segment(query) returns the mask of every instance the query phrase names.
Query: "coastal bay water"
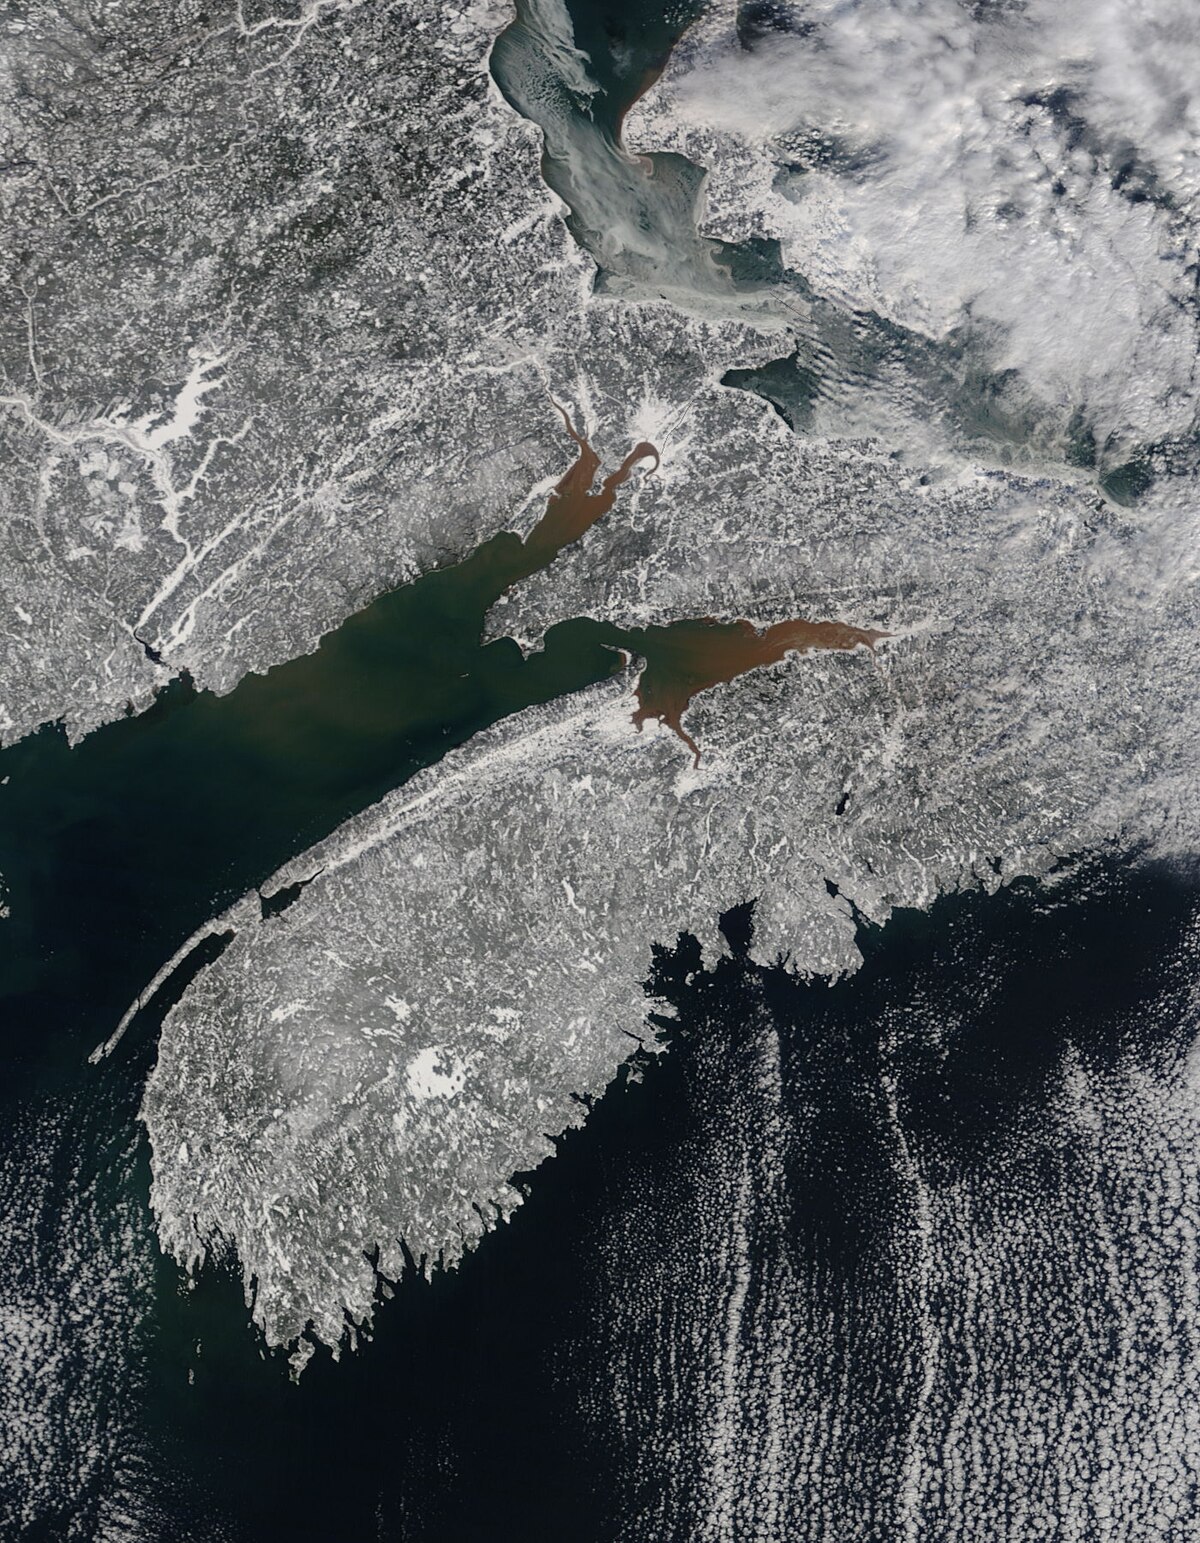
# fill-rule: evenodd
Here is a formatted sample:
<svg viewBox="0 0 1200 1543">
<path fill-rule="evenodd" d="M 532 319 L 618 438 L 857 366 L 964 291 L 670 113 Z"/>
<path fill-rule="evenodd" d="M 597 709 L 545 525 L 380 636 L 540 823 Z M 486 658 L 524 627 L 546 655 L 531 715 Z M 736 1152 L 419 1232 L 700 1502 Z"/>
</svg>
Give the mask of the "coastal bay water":
<svg viewBox="0 0 1200 1543">
<path fill-rule="evenodd" d="M 314 653 L 245 680 L 224 698 L 175 682 L 145 714 L 108 725 L 72 748 L 60 730 L 48 729 L 0 754 L 0 861 L 9 912 L 0 941 L 0 1015 L 7 1074 L 0 1100 L 11 1134 L 0 1185 L 8 1221 L 0 1262 L 9 1294 L 8 1323 L 23 1325 L 19 1376 L 9 1388 L 10 1416 L 31 1426 L 10 1478 L 16 1490 L 7 1519 L 33 1518 L 67 1538 L 102 1535 L 106 1506 L 164 1504 L 157 1494 L 169 1448 L 189 1474 L 193 1452 L 232 1428 L 228 1418 L 173 1445 L 174 1416 L 159 1411 L 145 1427 L 143 1398 L 163 1379 L 194 1387 L 196 1344 L 232 1340 L 251 1353 L 251 1367 L 221 1391 L 244 1393 L 246 1377 L 279 1376 L 249 1338 L 240 1287 L 226 1290 L 209 1316 L 213 1278 L 181 1298 L 175 1268 L 158 1259 L 149 1211 L 147 1154 L 136 1121 L 142 1083 L 153 1058 L 158 1024 L 186 984 L 222 945 L 218 935 L 195 949 L 138 1014 L 118 1053 L 96 1070 L 86 1060 L 165 957 L 210 917 L 345 819 L 497 718 L 604 678 L 635 650 L 647 660 L 640 717 L 659 716 L 686 740 L 680 714 L 695 692 L 796 647 L 851 647 L 871 639 L 851 628 L 793 623 L 787 635 L 701 621 L 628 633 L 584 618 L 556 629 L 542 650 L 526 658 L 512 642 L 480 643 L 488 608 L 512 585 L 545 567 L 600 518 L 613 517 L 620 490 L 639 466 L 652 475 L 655 447 L 640 443 L 599 483 L 600 457 L 563 414 L 576 454 L 549 496 L 545 513 L 525 538 L 502 531 L 461 562 L 382 597 L 328 636 Z M 81 1399 L 96 1429 L 83 1475 L 72 1443 Z M 40 1377 L 47 1336 L 61 1338 L 54 1352 L 77 1380 L 69 1385 Z M 51 1406 L 33 1422 L 25 1381 L 45 1391 Z M 62 1226 L 84 1215 L 65 1255 Z M 27 1179 L 33 1167 L 45 1175 L 34 1204 Z M 190 1499 L 170 1525 L 181 1538 Z M 60 1433 L 57 1447 L 39 1433 L 47 1422 Z M 255 1458 L 250 1432 L 240 1458 Z"/>
<path fill-rule="evenodd" d="M 604 678 L 619 667 L 619 657 L 593 637 L 576 634 L 526 660 L 512 642 L 480 643 L 486 612 L 506 589 L 544 566 L 613 507 L 619 488 L 654 449 L 642 444 L 592 492 L 600 458 L 571 428 L 579 451 L 526 540 L 502 531 L 458 563 L 383 596 L 327 636 L 315 652 L 244 680 L 224 698 L 173 682 L 145 714 L 106 726 L 74 748 L 52 727 L 0 753 L 0 860 L 9 911 L 0 993 L 20 1019 L 26 992 L 85 997 L 93 1020 L 117 1013 L 195 927 L 350 816 L 497 718 Z M 114 932 L 123 944 L 114 958 Z"/>
<path fill-rule="evenodd" d="M 156 1252 L 136 1110 L 160 1018 L 184 982 L 172 980 L 107 1061 L 89 1067 L 85 1057 L 180 939 L 338 823 L 500 717 L 610 675 L 621 646 L 648 659 L 642 706 L 680 727 L 685 698 L 775 643 L 694 619 L 664 633 L 623 633 L 584 618 L 563 624 L 528 658 L 510 641 L 480 646 L 481 619 L 498 591 L 559 549 L 553 520 L 535 540 L 500 534 L 465 561 L 381 598 L 329 637 L 318 651 L 216 698 L 176 682 L 147 713 L 101 730 L 73 749 L 51 728 L 0 756 L 0 871 L 8 884 L 1 993 L 6 1234 L 0 1254 L 7 1324 L 19 1322 L 30 1376 L 9 1381 L 6 1410 L 30 1425 L 16 1536 L 22 1539 L 394 1540 L 422 1543 L 588 1543 L 620 1537 L 692 1539 L 719 1499 L 705 1443 L 722 1413 L 700 1398 L 714 1353 L 708 1324 L 729 1321 L 721 1280 L 721 1218 L 734 1158 L 753 1195 L 743 1252 L 756 1311 L 801 1303 L 770 1294 L 778 1259 L 812 1250 L 824 1281 L 886 1257 L 888 1228 L 905 1206 L 877 1084 L 882 1025 L 909 1011 L 941 1046 L 945 1024 L 958 1029 L 954 1065 L 909 1065 L 918 1132 L 952 1165 L 987 1162 L 1008 1122 L 1032 1118 L 1059 1087 L 1070 1040 L 1102 1058 L 1141 1041 L 1148 1021 L 1156 1049 L 1187 1030 L 1180 1002 L 1158 998 L 1181 983 L 1175 953 L 1195 914 L 1195 891 L 1173 874 L 1112 872 L 1063 892 L 1052 907 L 1036 886 L 954 897 L 861 937 L 869 966 L 857 982 L 804 982 L 746 959 L 747 914 L 725 918 L 732 958 L 706 970 L 691 939 L 663 939 L 653 984 L 679 1011 L 668 1056 L 632 1067 L 537 1175 L 522 1178 L 529 1202 L 454 1273 L 384 1282 L 374 1338 L 337 1362 L 320 1350 L 296 1387 L 250 1329 L 240 1279 L 218 1263 L 189 1284 Z M 622 114 L 690 10 L 574 0 L 574 36 L 604 94 L 591 119 L 614 144 Z M 894 1322 L 874 1299 L 846 1334 L 862 1354 L 830 1365 L 863 1400 L 854 1480 L 868 1504 L 888 1425 L 911 1423 L 911 1390 L 870 1403 L 868 1393 L 900 1375 L 879 1333 Z M 559 514 L 594 515 L 592 479 L 560 482 Z M 665 169 L 655 192 L 682 211 L 695 182 L 683 164 Z M 973 1014 L 980 980 L 1001 973 L 1012 981 L 987 1014 Z M 773 1032 L 783 1048 L 779 1080 L 764 1079 L 763 1045 Z M 782 1180 L 754 1152 L 761 1134 L 773 1134 Z M 89 1424 L 81 1401 L 55 1392 L 73 1380 L 97 1412 Z M 801 1489 L 794 1537 L 809 1505 Z M 51 1387 L 45 1412 L 30 1394 Z"/>
</svg>

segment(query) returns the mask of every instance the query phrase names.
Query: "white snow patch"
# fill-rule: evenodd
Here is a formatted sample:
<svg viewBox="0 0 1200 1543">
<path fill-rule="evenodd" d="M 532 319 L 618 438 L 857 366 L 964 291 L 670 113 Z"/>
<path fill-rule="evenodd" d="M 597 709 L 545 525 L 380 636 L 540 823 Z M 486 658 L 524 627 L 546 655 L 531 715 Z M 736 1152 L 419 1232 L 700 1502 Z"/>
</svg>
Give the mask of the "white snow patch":
<svg viewBox="0 0 1200 1543">
<path fill-rule="evenodd" d="M 439 1046 L 431 1046 L 421 1050 L 406 1066 L 406 1080 L 408 1092 L 413 1098 L 424 1101 L 433 1098 L 449 1098 L 459 1094 L 465 1083 L 467 1069 L 465 1063 Z"/>
</svg>

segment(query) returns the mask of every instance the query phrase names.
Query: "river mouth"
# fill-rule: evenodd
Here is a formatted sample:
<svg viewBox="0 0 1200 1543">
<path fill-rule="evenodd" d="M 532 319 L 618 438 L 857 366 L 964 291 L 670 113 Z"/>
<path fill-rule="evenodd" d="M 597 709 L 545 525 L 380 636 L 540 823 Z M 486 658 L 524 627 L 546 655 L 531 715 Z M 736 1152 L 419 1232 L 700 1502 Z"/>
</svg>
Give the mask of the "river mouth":
<svg viewBox="0 0 1200 1543">
<path fill-rule="evenodd" d="M 683 0 L 676 6 L 627 7 L 601 0 L 567 6 L 535 0 L 517 0 L 514 20 L 496 40 L 490 60 L 493 79 L 511 106 L 543 132 L 542 178 L 567 206 L 566 222 L 577 243 L 597 263 L 596 287 L 650 296 L 670 296 L 686 309 L 735 313 L 748 305 L 758 313 L 781 274 L 777 264 L 751 274 L 746 264 L 747 246 L 701 236 L 696 226 L 705 172 L 681 156 L 665 152 L 634 156 L 627 151 L 622 138 L 626 115 L 665 69 L 677 41 L 706 8 L 699 0 Z"/>
</svg>

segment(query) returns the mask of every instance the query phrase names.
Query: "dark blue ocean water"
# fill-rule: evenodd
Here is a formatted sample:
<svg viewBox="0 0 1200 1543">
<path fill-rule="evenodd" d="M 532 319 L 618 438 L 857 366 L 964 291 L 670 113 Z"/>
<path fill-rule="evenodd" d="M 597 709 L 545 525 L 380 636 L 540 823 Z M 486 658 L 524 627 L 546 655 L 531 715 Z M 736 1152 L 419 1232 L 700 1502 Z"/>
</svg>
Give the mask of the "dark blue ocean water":
<svg viewBox="0 0 1200 1543">
<path fill-rule="evenodd" d="M 21 1494 L 3 1496 L 14 1539 L 146 1539 L 564 1543 L 691 1536 L 702 1476 L 695 1469 L 698 1369 L 678 1345 L 673 1377 L 629 1378 L 630 1360 L 656 1366 L 656 1328 L 627 1308 L 666 1254 L 680 1310 L 702 1290 L 709 1261 L 685 1257 L 713 1184 L 714 1153 L 755 1137 L 760 1039 L 768 1024 L 782 1051 L 776 1121 L 794 1203 L 755 1207 L 754 1248 L 794 1255 L 796 1270 L 853 1271 L 891 1222 L 898 1199 L 873 1088 L 879 1044 L 899 1012 L 957 1026 L 949 1054 L 914 1036 L 900 1079 L 904 1119 L 950 1171 L 982 1166 L 1049 1098 L 1069 1045 L 1097 1058 L 1155 1053 L 1186 1030 L 1176 946 L 1196 919 L 1200 893 L 1188 877 L 1163 869 L 1092 863 L 1049 895 L 1033 885 L 955 897 L 862 934 L 863 972 L 833 987 L 751 964 L 744 950 L 753 915 L 744 909 L 725 918 L 733 956 L 705 970 L 690 939 L 646 939 L 647 983 L 676 1006 L 667 1055 L 632 1065 L 548 1164 L 522 1180 L 528 1203 L 453 1274 L 384 1282 L 373 1338 L 339 1361 L 318 1353 L 297 1387 L 250 1330 L 240 1281 L 214 1266 L 191 1289 L 156 1251 L 147 1206 L 148 1158 L 135 1115 L 160 1020 L 182 980 L 142 1013 L 110 1062 L 86 1063 L 137 990 L 198 925 L 344 819 L 500 716 L 606 676 L 614 661 L 589 629 L 557 629 L 552 648 L 528 661 L 510 643 L 478 644 L 489 585 L 469 566 L 430 577 L 378 602 L 331 637 L 316 655 L 249 681 L 221 700 L 176 684 L 145 714 L 99 731 L 73 750 L 51 729 L 0 755 L 0 861 L 11 907 L 0 965 L 0 1147 L 4 1160 L 0 1298 L 52 1306 L 72 1287 L 109 1298 L 110 1335 L 90 1340 L 62 1317 L 48 1340 L 29 1335 L 49 1379 L 82 1389 L 94 1430 L 65 1397 L 50 1396 Z M 596 121 L 611 136 L 626 102 L 687 20 L 687 8 L 573 0 L 576 34 L 606 90 Z M 885 1393 L 863 1404 L 864 1487 L 900 1375 L 884 1343 L 847 1357 L 846 1376 Z M 18 1381 L 9 1409 L 32 1420 L 42 1405 Z M 981 974 L 1003 981 L 985 1007 L 977 999 Z M 95 1449 L 81 1471 L 65 1459 L 75 1445 Z M 1177 988 L 1179 1012 L 1145 1009 Z M 121 1259 L 142 1261 L 144 1273 L 122 1277 Z M 88 1268 L 88 1250 L 119 1268 Z"/>
<path fill-rule="evenodd" d="M 1179 1051 L 1190 1037 L 1190 971 L 1167 967 L 1200 917 L 1200 886 L 1169 870 L 1091 863 L 1050 897 L 1035 884 L 953 898 L 859 933 L 866 962 L 859 975 L 832 986 L 754 964 L 741 952 L 753 927 L 750 907 L 724 918 L 733 956 L 705 969 L 690 937 L 648 951 L 648 987 L 675 1007 L 665 1056 L 635 1062 L 538 1172 L 523 1179 L 528 1201 L 454 1273 L 383 1284 L 373 1340 L 339 1362 L 319 1353 L 296 1387 L 257 1351 L 235 1282 L 213 1271 L 181 1299 L 170 1266 L 162 1266 L 151 1379 L 142 1413 L 179 1491 L 172 1503 L 182 1522 L 208 1492 L 233 1538 L 428 1540 L 432 1543 L 600 1543 L 617 1538 L 694 1538 L 707 1465 L 701 1421 L 708 1352 L 638 1305 L 650 1282 L 685 1316 L 712 1291 L 716 1259 L 698 1244 L 720 1226 L 729 1150 L 771 1148 L 783 1169 L 758 1176 L 745 1219 L 770 1297 L 769 1260 L 790 1258 L 792 1287 L 767 1312 L 793 1313 L 830 1278 L 873 1280 L 860 1308 L 862 1343 L 845 1345 L 840 1372 L 862 1390 L 855 1441 L 864 1458 L 856 1484 L 870 1492 L 872 1452 L 883 1452 L 912 1392 L 890 1320 L 906 1288 L 904 1261 L 891 1252 L 898 1217 L 906 1206 L 879 1092 L 880 1047 L 903 1019 L 912 1037 L 897 1062 L 901 1117 L 935 1184 L 983 1174 L 1023 1142 L 1036 1152 L 1069 1053 L 1097 1067 Z M 768 1030 L 781 1046 L 779 1088 L 763 1098 L 760 1043 Z M 638 1371 L 660 1363 L 673 1348 L 670 1376 Z M 982 1003 L 980 981 L 999 982 Z M 1094 1244 L 1078 1238 L 1081 1265 Z"/>
</svg>

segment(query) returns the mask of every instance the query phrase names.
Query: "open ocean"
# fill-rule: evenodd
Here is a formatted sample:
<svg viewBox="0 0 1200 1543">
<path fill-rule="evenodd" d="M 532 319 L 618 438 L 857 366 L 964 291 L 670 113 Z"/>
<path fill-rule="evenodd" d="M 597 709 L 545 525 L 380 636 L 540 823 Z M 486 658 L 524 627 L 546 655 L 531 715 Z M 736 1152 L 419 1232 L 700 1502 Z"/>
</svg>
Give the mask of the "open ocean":
<svg viewBox="0 0 1200 1543">
<path fill-rule="evenodd" d="M 553 1159 L 520 1180 L 527 1202 L 455 1270 L 383 1281 L 372 1335 L 338 1360 L 319 1350 L 297 1385 L 251 1329 L 239 1277 L 215 1264 L 190 1283 L 158 1251 L 148 1205 L 149 1153 L 136 1114 L 161 1019 L 186 982 L 174 979 L 141 1013 L 108 1061 L 87 1060 L 154 972 L 197 927 L 349 816 L 500 717 L 611 674 L 615 658 L 586 626 L 555 628 L 547 651 L 526 661 L 512 642 L 479 643 L 485 607 L 476 570 L 461 564 L 382 598 L 305 657 L 216 698 L 176 682 L 147 713 L 101 728 L 75 749 L 52 727 L 0 754 L 0 866 L 9 912 L 0 937 L 0 1311 L 22 1355 L 0 1373 L 0 1413 L 17 1451 L 18 1489 L 0 1497 L 5 1539 L 356 1543 L 579 1543 L 684 1539 L 735 1535 L 721 1519 L 748 1504 L 736 1470 L 743 1459 L 779 1475 L 764 1431 L 794 1432 L 798 1453 L 834 1407 L 853 1531 L 826 1537 L 892 1538 L 898 1436 L 924 1419 L 906 1369 L 912 1325 L 942 1312 L 912 1251 L 925 1235 L 912 1167 L 946 1194 L 974 1186 L 998 1208 L 988 1227 L 1046 1208 L 1068 1219 L 1083 1149 L 1059 1109 L 1077 1063 L 1098 1076 L 1169 1063 L 1189 1046 L 1200 884 L 1186 872 L 1090 860 L 1057 883 L 960 894 L 859 933 L 866 963 L 857 976 L 829 984 L 749 961 L 752 906 L 726 914 L 727 957 L 702 962 L 691 938 L 645 938 L 649 1011 L 670 1003 L 664 1055 L 638 1054 Z M 576 36 L 608 90 L 608 130 L 687 17 L 679 8 L 573 2 Z M 774 1501 L 794 1538 L 822 1535 L 814 1495 L 835 1481 L 796 1459 Z M 1063 1221 L 1062 1252 L 1092 1246 Z M 1019 1172 L 1001 1204 L 992 1179 Z M 952 1390 L 967 1366 L 940 1372 Z"/>
</svg>

